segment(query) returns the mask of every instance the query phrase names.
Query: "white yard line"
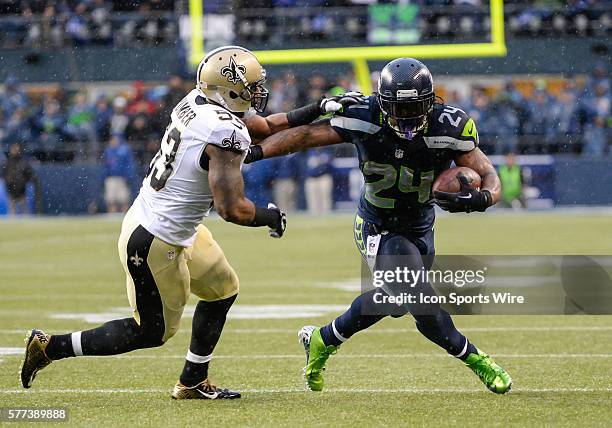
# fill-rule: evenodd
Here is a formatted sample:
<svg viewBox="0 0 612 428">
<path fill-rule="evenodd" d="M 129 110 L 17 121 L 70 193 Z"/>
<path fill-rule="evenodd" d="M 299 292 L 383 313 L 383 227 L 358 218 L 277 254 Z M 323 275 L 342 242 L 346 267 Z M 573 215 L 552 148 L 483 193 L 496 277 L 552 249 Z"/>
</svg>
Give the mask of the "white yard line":
<svg viewBox="0 0 612 428">
<path fill-rule="evenodd" d="M 129 389 L 113 388 L 91 389 L 41 389 L 33 388 L 28 390 L 22 389 L 8 389 L 0 390 L 0 394 L 8 395 L 13 394 L 125 394 L 160 393 L 170 393 L 171 388 L 147 388 Z M 348 393 L 357 394 L 364 393 L 368 394 L 379 393 L 390 393 L 394 394 L 399 393 L 413 394 L 432 393 L 488 393 L 482 388 L 431 388 L 367 389 L 345 388 L 329 388 L 322 393 Z M 599 392 L 612 393 L 612 387 L 584 387 L 562 388 L 546 388 L 514 387 L 511 393 L 574 393 Z M 242 389 L 241 393 L 266 394 L 295 393 L 301 394 L 310 393 L 302 388 L 289 387 L 291 388 L 263 389 Z"/>
<path fill-rule="evenodd" d="M 472 327 L 458 328 L 463 332 L 481 332 L 485 333 L 489 332 L 493 333 L 498 332 L 563 332 L 576 331 L 580 332 L 585 331 L 612 331 L 612 326 L 548 326 L 526 327 L 513 327 L 508 326 L 504 327 Z M 297 329 L 279 328 L 233 328 L 230 326 L 225 329 L 226 333 L 249 334 L 297 333 Z M 417 329 L 389 328 L 373 328 L 362 332 L 359 334 L 384 334 L 407 333 L 417 333 Z M 25 335 L 30 331 L 27 329 L 0 329 L 0 334 L 14 334 Z M 191 333 L 191 328 L 178 329 L 180 333 Z"/>
<path fill-rule="evenodd" d="M 494 357 L 505 358 L 544 358 L 567 359 L 581 358 L 600 359 L 605 359 L 612 358 L 612 353 L 608 354 L 600 353 L 582 353 L 566 354 L 542 353 L 540 354 L 493 354 Z M 438 353 L 411 353 L 389 354 L 340 354 L 334 358 L 342 359 L 405 358 L 452 358 L 447 354 L 440 352 Z M 281 359 L 305 359 L 304 353 L 298 354 L 264 354 L 242 355 L 214 355 L 213 359 L 244 360 Z M 185 354 L 168 354 L 164 355 L 146 354 L 121 354 L 123 355 L 103 356 L 88 356 L 85 358 L 120 359 L 185 359 Z M 21 356 L 23 353 L 23 348 L 19 347 L 0 347 L 0 356 Z"/>
<path fill-rule="evenodd" d="M 340 359 L 361 359 L 384 358 L 452 358 L 448 355 L 443 353 L 432 354 L 434 353 L 407 353 L 405 354 L 344 354 L 334 357 Z M 579 358 L 584 358 L 605 359 L 612 358 L 612 354 L 491 354 L 497 358 L 552 358 L 561 359 L 566 358 L 570 359 Z M 212 359 L 227 359 L 231 360 L 236 359 L 294 359 L 292 358 L 302 359 L 306 358 L 304 354 L 272 354 L 266 355 L 256 354 L 254 355 L 215 355 Z M 184 359 L 185 355 L 180 354 L 178 355 L 122 355 L 102 357 L 92 357 L 95 358 L 115 358 L 138 359 Z"/>
</svg>

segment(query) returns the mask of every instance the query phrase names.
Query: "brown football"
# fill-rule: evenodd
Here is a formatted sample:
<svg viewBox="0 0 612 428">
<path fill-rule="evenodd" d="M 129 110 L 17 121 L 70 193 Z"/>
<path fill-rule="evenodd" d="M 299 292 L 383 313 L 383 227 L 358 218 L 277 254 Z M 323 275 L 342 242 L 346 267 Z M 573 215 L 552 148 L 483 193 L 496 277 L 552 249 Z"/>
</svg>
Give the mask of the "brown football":
<svg viewBox="0 0 612 428">
<path fill-rule="evenodd" d="M 456 176 L 460 173 L 465 175 L 473 188 L 479 189 L 481 184 L 481 177 L 477 172 L 467 167 L 455 167 L 443 171 L 437 178 L 432 187 L 432 191 L 439 191 L 455 193 L 460 191 L 460 183 Z"/>
</svg>

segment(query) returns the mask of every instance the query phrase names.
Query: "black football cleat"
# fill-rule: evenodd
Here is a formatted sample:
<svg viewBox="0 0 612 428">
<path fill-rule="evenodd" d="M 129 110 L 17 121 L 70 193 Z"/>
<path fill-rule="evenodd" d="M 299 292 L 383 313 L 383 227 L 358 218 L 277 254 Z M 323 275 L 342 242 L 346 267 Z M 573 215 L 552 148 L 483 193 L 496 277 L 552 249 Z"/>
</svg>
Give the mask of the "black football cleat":
<svg viewBox="0 0 612 428">
<path fill-rule="evenodd" d="M 232 391 L 226 388 L 219 388 L 210 383 L 208 379 L 205 380 L 194 386 L 189 387 L 181 384 L 179 380 L 173 389 L 172 396 L 173 399 L 206 399 L 210 400 L 221 399 L 236 399 L 241 397 L 240 392 Z"/>
<path fill-rule="evenodd" d="M 39 371 L 48 366 L 53 361 L 49 358 L 48 358 L 45 351 L 49 343 L 50 336 L 46 334 L 42 331 L 34 328 L 25 339 L 26 346 L 24 359 L 21 366 L 20 375 L 21 381 L 24 388 L 30 388 L 34 379 Z"/>
</svg>

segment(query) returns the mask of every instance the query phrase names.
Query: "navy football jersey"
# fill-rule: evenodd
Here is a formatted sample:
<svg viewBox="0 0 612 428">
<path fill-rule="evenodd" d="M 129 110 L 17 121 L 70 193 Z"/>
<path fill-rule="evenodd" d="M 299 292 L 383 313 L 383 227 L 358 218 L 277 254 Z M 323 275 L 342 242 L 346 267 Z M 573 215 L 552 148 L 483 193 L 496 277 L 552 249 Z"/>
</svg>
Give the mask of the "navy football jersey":
<svg viewBox="0 0 612 428">
<path fill-rule="evenodd" d="M 432 227 L 435 218 L 431 187 L 438 175 L 443 171 L 449 168 L 455 156 L 462 152 L 469 152 L 478 146 L 478 134 L 473 120 L 463 111 L 455 107 L 442 104 L 435 104 L 424 133 L 413 140 L 401 139 L 386 123 L 375 96 L 366 98 L 366 103 L 351 106 L 336 114 L 330 119 L 330 125 L 345 141 L 356 145 L 361 170 L 365 180 L 357 211 L 362 218 L 390 230 L 403 230 L 413 233 L 424 233 Z"/>
</svg>

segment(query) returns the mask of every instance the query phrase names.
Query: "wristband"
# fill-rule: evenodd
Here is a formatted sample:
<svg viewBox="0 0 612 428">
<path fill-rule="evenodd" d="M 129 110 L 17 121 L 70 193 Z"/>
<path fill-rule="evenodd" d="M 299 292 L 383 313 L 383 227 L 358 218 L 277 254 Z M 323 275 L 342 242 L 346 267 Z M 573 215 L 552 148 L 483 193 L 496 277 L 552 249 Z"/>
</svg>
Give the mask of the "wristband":
<svg viewBox="0 0 612 428">
<path fill-rule="evenodd" d="M 276 228 L 278 224 L 279 220 L 279 215 L 278 211 L 271 209 L 260 207 L 255 207 L 255 215 L 252 221 L 248 226 L 253 227 L 258 227 L 267 226 L 271 228 Z"/>
<path fill-rule="evenodd" d="M 252 144 L 251 146 L 250 144 L 249 150 L 244 160 L 244 163 L 247 164 L 261 160 L 264 156 L 262 147 L 261 146 L 256 144 Z"/>
<path fill-rule="evenodd" d="M 316 119 L 321 115 L 320 100 L 318 102 L 312 103 L 300 108 L 290 111 L 286 114 L 288 123 L 290 127 L 292 127 L 309 124 Z"/>
<path fill-rule="evenodd" d="M 487 208 L 491 206 L 492 204 L 492 196 L 489 190 L 482 190 L 481 193 L 483 194 L 485 201 L 485 208 Z"/>
</svg>

